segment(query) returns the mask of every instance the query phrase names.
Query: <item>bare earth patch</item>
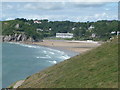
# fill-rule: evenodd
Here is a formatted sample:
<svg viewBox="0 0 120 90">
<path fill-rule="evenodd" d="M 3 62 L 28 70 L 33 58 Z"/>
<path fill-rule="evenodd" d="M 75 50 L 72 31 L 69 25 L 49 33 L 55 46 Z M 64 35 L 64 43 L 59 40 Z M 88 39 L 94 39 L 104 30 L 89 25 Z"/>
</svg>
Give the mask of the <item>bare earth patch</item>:
<svg viewBox="0 0 120 90">
<path fill-rule="evenodd" d="M 22 83 L 26 80 L 21 80 L 17 82 L 13 87 L 13 88 L 17 88 L 22 85 Z"/>
</svg>

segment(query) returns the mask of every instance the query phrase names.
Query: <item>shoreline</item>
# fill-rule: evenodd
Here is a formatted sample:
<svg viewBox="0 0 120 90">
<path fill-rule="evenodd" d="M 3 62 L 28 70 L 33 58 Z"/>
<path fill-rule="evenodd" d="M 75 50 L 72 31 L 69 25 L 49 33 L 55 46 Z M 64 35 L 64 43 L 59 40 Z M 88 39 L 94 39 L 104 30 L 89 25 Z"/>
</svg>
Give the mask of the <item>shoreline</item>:
<svg viewBox="0 0 120 90">
<path fill-rule="evenodd" d="M 61 51 L 62 51 L 71 57 L 81 54 L 92 49 L 97 47 L 101 45 L 101 43 L 95 42 L 80 41 L 74 41 L 70 40 L 72 41 L 68 40 L 70 41 L 66 40 L 61 40 L 63 41 L 59 40 L 43 40 L 43 42 L 14 42 L 12 43 L 17 43 L 24 44 L 33 45 L 45 47 L 58 50 Z"/>
<path fill-rule="evenodd" d="M 19 42 L 25 44 L 34 45 L 46 47 L 50 48 L 55 49 L 66 52 L 67 53 L 71 53 L 69 52 L 74 53 L 76 53 L 76 55 L 83 53 L 97 47 L 101 45 L 102 44 L 98 42 L 94 42 L 80 41 L 74 41 L 70 40 L 72 41 L 64 40 L 65 41 L 57 40 L 43 40 L 43 42 Z"/>
<path fill-rule="evenodd" d="M 35 44 L 31 42 L 6 42 L 9 43 L 16 43 L 29 45 L 33 45 L 43 47 L 52 49 L 61 51 L 62 52 L 63 52 L 69 56 L 70 56 L 70 58 L 74 56 L 81 54 L 79 53 L 74 51 L 68 50 L 64 48 L 60 47 L 53 47 L 42 45 Z"/>
</svg>

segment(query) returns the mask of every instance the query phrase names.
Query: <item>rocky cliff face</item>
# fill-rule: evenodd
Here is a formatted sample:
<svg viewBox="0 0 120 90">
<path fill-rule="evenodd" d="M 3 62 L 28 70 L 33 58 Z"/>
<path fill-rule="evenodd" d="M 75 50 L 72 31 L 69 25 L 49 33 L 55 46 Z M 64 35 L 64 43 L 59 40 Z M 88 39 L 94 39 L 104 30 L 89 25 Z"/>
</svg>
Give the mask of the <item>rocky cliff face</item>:
<svg viewBox="0 0 120 90">
<path fill-rule="evenodd" d="M 13 35 L 6 35 L 2 37 L 2 41 L 4 42 L 8 42 L 12 41 L 16 42 L 23 41 L 21 42 L 28 41 L 33 42 L 35 40 L 33 38 L 29 37 L 28 37 L 24 34 L 15 34 Z"/>
</svg>

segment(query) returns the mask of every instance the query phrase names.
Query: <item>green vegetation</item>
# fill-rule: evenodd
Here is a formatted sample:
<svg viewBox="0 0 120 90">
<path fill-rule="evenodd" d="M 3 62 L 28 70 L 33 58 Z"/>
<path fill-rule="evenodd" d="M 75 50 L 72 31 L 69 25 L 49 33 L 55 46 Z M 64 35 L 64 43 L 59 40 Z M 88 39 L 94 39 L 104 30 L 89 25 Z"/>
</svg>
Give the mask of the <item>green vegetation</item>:
<svg viewBox="0 0 120 90">
<path fill-rule="evenodd" d="M 73 39 L 78 40 L 89 40 L 87 39 L 96 40 L 106 40 L 115 35 L 118 29 L 118 21 L 116 20 L 109 21 L 107 20 L 103 20 L 95 22 L 79 22 L 63 21 L 49 21 L 45 19 L 44 20 L 27 20 L 23 18 L 16 18 L 18 19 L 7 21 L 2 21 L 2 34 L 5 35 L 12 35 L 16 33 L 25 33 L 28 37 L 32 37 L 33 39 L 37 41 L 37 40 L 49 37 L 55 37 L 56 33 L 67 33 L 67 32 L 75 34 Z M 111 32 L 116 32 L 112 34 L 111 33 Z M 35 23 L 35 21 L 39 22 L 37 23 Z M 18 23 L 18 28 L 17 26 Z"/>
<path fill-rule="evenodd" d="M 105 43 L 102 45 L 88 52 L 84 53 L 81 55 L 76 56 L 64 61 L 53 66 L 42 71 L 31 76 L 27 77 L 25 81 L 20 88 L 118 88 L 118 40 L 116 37 L 115 39 Z"/>
</svg>

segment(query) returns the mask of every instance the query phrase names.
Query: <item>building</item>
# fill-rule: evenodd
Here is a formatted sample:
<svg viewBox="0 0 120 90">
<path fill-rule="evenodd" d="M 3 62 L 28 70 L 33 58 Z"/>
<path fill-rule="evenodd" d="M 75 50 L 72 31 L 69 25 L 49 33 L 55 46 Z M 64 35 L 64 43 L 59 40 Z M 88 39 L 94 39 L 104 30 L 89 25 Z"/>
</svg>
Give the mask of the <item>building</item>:
<svg viewBox="0 0 120 90">
<path fill-rule="evenodd" d="M 49 28 L 49 32 L 50 31 L 53 29 Z"/>
<path fill-rule="evenodd" d="M 36 23 L 40 24 L 41 22 L 37 20 L 35 20 L 34 23 Z"/>
<path fill-rule="evenodd" d="M 89 30 L 96 28 L 95 27 L 91 25 L 88 29 Z"/>
<path fill-rule="evenodd" d="M 75 28 L 75 27 L 73 27 L 72 29 L 74 32 Z"/>
<path fill-rule="evenodd" d="M 120 33 L 120 31 L 112 31 L 111 34 L 114 34 L 119 35 Z"/>
<path fill-rule="evenodd" d="M 96 37 L 96 34 L 94 33 L 92 33 L 91 37 L 94 38 Z"/>
<path fill-rule="evenodd" d="M 117 35 L 119 35 L 120 33 L 120 31 L 117 31 Z"/>
<path fill-rule="evenodd" d="M 19 28 L 19 24 L 16 24 L 15 27 L 16 28 L 18 29 Z"/>
<path fill-rule="evenodd" d="M 111 34 L 116 34 L 116 31 L 112 31 Z"/>
<path fill-rule="evenodd" d="M 73 38 L 73 33 L 56 33 L 56 38 Z"/>
</svg>

